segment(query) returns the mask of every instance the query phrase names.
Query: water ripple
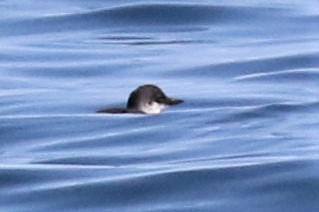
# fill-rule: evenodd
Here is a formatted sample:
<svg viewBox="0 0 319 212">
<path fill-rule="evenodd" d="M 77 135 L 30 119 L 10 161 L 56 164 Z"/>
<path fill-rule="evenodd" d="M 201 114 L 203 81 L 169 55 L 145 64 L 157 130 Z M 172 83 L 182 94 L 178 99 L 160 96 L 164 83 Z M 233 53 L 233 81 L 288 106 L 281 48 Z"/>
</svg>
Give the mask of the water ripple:
<svg viewBox="0 0 319 212">
<path fill-rule="evenodd" d="M 115 7 L 84 13 L 46 17 L 27 20 L 13 20 L 7 22 L 1 21 L 2 30 L 1 35 L 16 34 L 23 34 L 44 33 L 56 31 L 75 30 L 91 29 L 103 27 L 111 27 L 115 28 L 120 27 L 144 27 L 176 26 L 188 26 L 204 25 L 216 23 L 230 22 L 247 21 L 253 16 L 255 21 L 259 18 L 263 18 L 264 21 L 275 15 L 280 15 L 280 9 L 270 8 L 245 7 L 219 6 L 188 4 L 142 4 L 138 5 L 131 5 Z M 267 15 L 272 11 L 272 16 Z"/>
<path fill-rule="evenodd" d="M 0 142 L 0 211 L 190 211 L 214 211 L 231 212 L 235 210 L 248 212 L 317 211 L 319 200 L 319 156 L 318 132 L 319 122 L 319 57 L 318 4 L 316 0 L 303 1 L 251 0 L 226 2 L 201 0 L 195 3 L 187 0 L 171 3 L 167 0 L 156 3 L 123 0 L 119 1 L 112 0 L 108 1 L 58 0 L 48 4 L 38 0 L 23 1 L 0 1 Z M 125 107 L 129 93 L 140 84 L 157 84 L 170 96 L 183 99 L 185 103 L 167 108 L 159 115 L 128 114 L 115 115 L 95 113 L 98 109 L 106 107 Z"/>
</svg>

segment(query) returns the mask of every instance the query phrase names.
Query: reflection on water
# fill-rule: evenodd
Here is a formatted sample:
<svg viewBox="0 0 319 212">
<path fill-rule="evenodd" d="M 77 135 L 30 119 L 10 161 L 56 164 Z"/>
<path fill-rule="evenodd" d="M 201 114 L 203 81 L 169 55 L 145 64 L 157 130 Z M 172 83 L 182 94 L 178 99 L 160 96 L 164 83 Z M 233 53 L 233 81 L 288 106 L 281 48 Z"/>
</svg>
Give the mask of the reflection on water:
<svg viewBox="0 0 319 212">
<path fill-rule="evenodd" d="M 317 1 L 289 1 L 282 3 L 275 1 L 200 1 L 196 3 L 184 0 L 175 2 L 131 1 L 57 1 L 53 4 L 34 0 L 30 1 L 0 1 L 0 45 L 0 202 L 0 211 L 218 211 L 292 211 L 318 211 L 319 172 L 317 134 L 319 126 L 319 86 L 318 82 L 319 70 L 319 39 Z M 169 108 L 159 115 L 149 116 L 132 114 L 118 115 L 96 114 L 96 110 L 103 107 L 124 107 L 130 92 L 140 84 L 155 83 L 168 93 L 185 100 L 183 104 Z"/>
</svg>

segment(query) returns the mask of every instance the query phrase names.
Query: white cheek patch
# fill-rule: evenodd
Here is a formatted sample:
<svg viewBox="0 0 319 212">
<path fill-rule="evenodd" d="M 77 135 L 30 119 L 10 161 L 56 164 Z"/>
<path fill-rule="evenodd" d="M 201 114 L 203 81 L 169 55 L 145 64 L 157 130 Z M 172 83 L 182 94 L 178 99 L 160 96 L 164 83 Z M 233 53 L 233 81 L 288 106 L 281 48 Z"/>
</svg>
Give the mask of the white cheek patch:
<svg viewBox="0 0 319 212">
<path fill-rule="evenodd" d="M 141 105 L 143 106 L 139 109 L 143 112 L 147 114 L 156 114 L 160 113 L 163 109 L 167 107 L 166 105 L 155 102 L 151 102 L 149 105 L 148 103 Z"/>
</svg>

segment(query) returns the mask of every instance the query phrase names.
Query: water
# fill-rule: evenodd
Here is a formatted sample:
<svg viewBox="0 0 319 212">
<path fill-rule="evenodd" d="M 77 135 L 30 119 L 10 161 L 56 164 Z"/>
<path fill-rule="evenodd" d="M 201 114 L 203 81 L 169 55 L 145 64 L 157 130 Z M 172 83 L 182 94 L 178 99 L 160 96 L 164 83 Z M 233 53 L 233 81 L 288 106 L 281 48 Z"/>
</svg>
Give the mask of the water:
<svg viewBox="0 0 319 212">
<path fill-rule="evenodd" d="M 2 0 L 0 6 L 0 211 L 230 211 L 319 211 L 319 157 L 318 153 L 319 107 L 319 2 L 315 0 L 267 1 L 173 1 L 105 1 L 59 0 L 55 2 Z M 124 106 L 129 93 L 138 86 L 150 82 L 161 87 L 168 95 L 186 100 L 183 104 L 168 109 L 159 115 L 110 115 L 94 113 L 103 107 Z"/>
</svg>

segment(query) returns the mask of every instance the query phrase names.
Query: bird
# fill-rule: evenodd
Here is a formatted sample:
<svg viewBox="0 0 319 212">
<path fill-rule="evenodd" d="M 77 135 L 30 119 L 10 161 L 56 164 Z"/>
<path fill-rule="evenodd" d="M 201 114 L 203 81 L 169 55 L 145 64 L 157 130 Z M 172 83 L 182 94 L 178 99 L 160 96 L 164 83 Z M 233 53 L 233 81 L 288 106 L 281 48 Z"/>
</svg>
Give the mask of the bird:
<svg viewBox="0 0 319 212">
<path fill-rule="evenodd" d="M 97 111 L 97 113 L 108 113 L 113 114 L 130 113 L 153 114 L 159 114 L 161 111 L 169 106 L 176 105 L 184 102 L 184 100 L 168 97 L 158 86 L 151 84 L 146 84 L 138 87 L 130 93 L 127 103 L 126 108 L 105 108 Z"/>
</svg>

